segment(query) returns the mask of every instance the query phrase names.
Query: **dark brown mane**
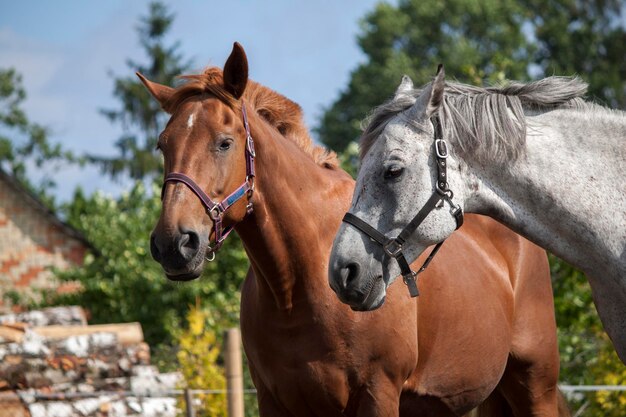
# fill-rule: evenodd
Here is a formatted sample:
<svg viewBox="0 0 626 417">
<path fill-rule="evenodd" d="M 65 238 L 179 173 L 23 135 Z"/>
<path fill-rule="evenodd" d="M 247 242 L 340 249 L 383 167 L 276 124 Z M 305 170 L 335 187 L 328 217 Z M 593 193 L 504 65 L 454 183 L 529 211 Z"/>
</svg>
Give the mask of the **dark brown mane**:
<svg viewBox="0 0 626 417">
<path fill-rule="evenodd" d="M 339 164 L 335 153 L 314 144 L 312 139 L 304 122 L 302 110 L 299 105 L 280 94 L 249 79 L 243 96 L 247 104 L 261 117 L 280 132 L 283 136 L 296 144 L 319 165 L 329 168 L 336 168 Z M 191 97 L 204 94 L 212 95 L 236 110 L 240 110 L 240 103 L 228 92 L 223 87 L 223 78 L 221 69 L 214 67 L 209 67 L 201 74 L 180 76 L 188 81 L 177 88 L 173 95 L 163 107 L 165 111 L 171 113 L 183 102 Z"/>
</svg>

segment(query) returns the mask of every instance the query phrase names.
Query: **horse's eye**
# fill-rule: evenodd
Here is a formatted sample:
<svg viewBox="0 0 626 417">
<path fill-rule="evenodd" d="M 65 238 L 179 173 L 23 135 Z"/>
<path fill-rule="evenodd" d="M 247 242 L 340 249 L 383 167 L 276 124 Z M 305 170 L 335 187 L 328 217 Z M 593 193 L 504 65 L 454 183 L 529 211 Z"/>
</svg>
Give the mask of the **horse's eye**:
<svg viewBox="0 0 626 417">
<path fill-rule="evenodd" d="M 232 140 L 228 139 L 226 139 L 219 144 L 219 150 L 222 151 L 226 151 L 230 149 L 232 144 Z"/>
<path fill-rule="evenodd" d="M 401 176 L 402 172 L 403 172 L 404 168 L 398 165 L 392 165 L 385 169 L 384 176 L 385 179 L 395 179 Z"/>
</svg>

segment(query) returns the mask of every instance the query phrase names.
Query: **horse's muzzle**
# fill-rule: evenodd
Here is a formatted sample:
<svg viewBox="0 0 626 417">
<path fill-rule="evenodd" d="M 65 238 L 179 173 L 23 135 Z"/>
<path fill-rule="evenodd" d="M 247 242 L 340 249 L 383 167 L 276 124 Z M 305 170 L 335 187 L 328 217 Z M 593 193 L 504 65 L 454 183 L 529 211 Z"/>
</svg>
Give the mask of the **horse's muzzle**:
<svg viewBox="0 0 626 417">
<path fill-rule="evenodd" d="M 185 281 L 197 278 L 201 275 L 204 256 L 203 257 L 202 243 L 198 233 L 192 230 L 185 230 L 170 236 L 164 238 L 158 233 L 154 232 L 151 236 L 150 241 L 150 248 L 152 256 L 156 261 L 160 263 L 169 279 L 177 281 Z"/>
</svg>

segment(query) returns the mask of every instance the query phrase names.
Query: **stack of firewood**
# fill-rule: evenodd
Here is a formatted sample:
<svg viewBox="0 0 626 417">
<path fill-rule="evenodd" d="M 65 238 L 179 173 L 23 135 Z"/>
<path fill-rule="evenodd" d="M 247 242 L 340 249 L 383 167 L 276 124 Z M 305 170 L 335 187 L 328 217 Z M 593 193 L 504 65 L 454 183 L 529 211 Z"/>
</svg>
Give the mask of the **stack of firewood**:
<svg viewBox="0 0 626 417">
<path fill-rule="evenodd" d="M 149 347 L 143 340 L 143 333 L 139 323 L 88 325 L 83 310 L 79 307 L 57 307 L 38 311 L 0 316 L 0 417 L 13 417 L 30 416 L 34 417 L 115 416 L 176 416 L 176 397 L 154 397 L 160 393 L 175 390 L 180 380 L 180 374 L 160 374 L 150 363 Z"/>
</svg>

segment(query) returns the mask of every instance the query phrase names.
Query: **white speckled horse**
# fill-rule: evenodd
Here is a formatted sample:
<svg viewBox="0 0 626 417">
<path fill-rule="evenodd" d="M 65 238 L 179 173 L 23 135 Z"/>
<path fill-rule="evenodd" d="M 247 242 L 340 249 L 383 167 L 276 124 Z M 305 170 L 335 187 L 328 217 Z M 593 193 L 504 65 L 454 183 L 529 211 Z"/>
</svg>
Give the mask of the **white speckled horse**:
<svg viewBox="0 0 626 417">
<path fill-rule="evenodd" d="M 444 71 L 440 69 L 434 81 L 419 89 L 414 89 L 410 79 L 405 76 L 393 99 L 377 108 L 370 117 L 361 144 L 362 162 L 350 212 L 388 237 L 396 237 L 436 190 L 438 174 L 434 127 L 439 124 L 448 148 L 446 189 L 453 192 L 453 198 L 443 198 L 405 242 L 401 250 L 411 263 L 429 246 L 446 239 L 458 226 L 452 214 L 458 204 L 466 212 L 488 215 L 581 269 L 588 277 L 599 315 L 622 361 L 626 363 L 626 180 L 626 113 L 583 101 L 587 85 L 578 78 L 552 77 L 526 84 L 512 83 L 502 88 L 481 88 L 444 81 Z M 351 224 L 343 223 L 336 237 L 329 267 L 331 286 L 349 281 L 351 285 L 375 288 L 381 301 L 385 298 L 385 289 L 400 272 L 395 262 L 381 262 L 383 248 Z M 370 284 L 371 279 L 383 279 L 383 275 L 391 277 L 384 286 Z"/>
</svg>

